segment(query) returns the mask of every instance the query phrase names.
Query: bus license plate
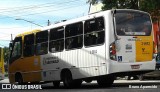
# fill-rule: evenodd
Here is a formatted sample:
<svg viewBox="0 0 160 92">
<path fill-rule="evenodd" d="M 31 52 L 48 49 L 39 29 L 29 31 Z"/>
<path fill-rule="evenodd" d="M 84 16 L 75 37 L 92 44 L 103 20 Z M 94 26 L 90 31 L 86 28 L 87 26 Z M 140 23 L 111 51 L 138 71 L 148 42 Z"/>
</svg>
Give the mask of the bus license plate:
<svg viewBox="0 0 160 92">
<path fill-rule="evenodd" d="M 140 65 L 131 65 L 131 68 L 134 69 L 140 69 Z"/>
</svg>

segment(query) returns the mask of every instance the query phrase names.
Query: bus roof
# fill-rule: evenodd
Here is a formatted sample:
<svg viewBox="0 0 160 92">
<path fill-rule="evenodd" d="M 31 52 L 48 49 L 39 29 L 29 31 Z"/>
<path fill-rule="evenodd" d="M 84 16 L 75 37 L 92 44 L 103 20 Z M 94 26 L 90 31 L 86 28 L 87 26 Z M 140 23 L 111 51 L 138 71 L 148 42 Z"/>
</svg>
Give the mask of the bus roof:
<svg viewBox="0 0 160 92">
<path fill-rule="evenodd" d="M 34 30 L 25 32 L 17 35 L 16 37 L 18 37 L 30 34 L 35 33 L 40 31 L 40 29 L 36 29 Z"/>
<path fill-rule="evenodd" d="M 53 24 L 49 26 L 44 27 L 43 26 L 42 31 L 45 30 L 47 30 L 53 28 L 59 27 L 74 23 L 82 21 L 93 18 L 103 16 L 110 12 L 114 10 L 123 11 L 134 11 L 146 13 L 146 12 L 138 10 L 130 9 L 110 9 L 112 10 L 101 11 L 89 14 L 88 15 L 77 18 L 72 19 L 64 21 L 63 21 Z"/>
<path fill-rule="evenodd" d="M 121 10 L 125 11 L 129 11 L 127 10 L 140 12 L 147 13 L 139 10 L 129 9 L 112 9 L 110 10 L 102 11 L 89 14 L 85 16 L 73 19 L 68 20 L 53 24 L 49 26 L 43 27 L 39 29 L 37 29 L 27 32 L 25 32 L 16 36 L 17 37 L 27 35 L 33 33 L 39 32 L 40 31 L 49 30 L 49 29 L 63 26 L 74 23 L 82 21 L 96 17 L 105 15 L 106 13 L 111 11 L 114 10 L 118 10 L 123 11 Z"/>
</svg>

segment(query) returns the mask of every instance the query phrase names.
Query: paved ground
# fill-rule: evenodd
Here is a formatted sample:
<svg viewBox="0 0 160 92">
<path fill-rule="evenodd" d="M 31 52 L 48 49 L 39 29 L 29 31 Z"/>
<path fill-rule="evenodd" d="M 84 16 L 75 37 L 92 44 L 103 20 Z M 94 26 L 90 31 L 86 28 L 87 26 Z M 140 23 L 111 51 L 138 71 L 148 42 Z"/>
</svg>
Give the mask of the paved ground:
<svg viewBox="0 0 160 92">
<path fill-rule="evenodd" d="M 54 88 L 52 84 L 53 83 L 42 84 L 42 89 L 34 90 L 5 90 L 3 89 L 2 91 L 2 85 L 4 84 L 8 84 L 9 82 L 8 78 L 0 81 L 0 91 L 3 92 L 122 92 L 120 91 L 127 92 L 159 92 L 160 88 L 160 80 L 147 80 L 143 81 L 135 80 L 116 80 L 113 85 L 113 86 L 108 88 L 104 87 L 99 87 L 96 82 L 96 81 L 91 82 L 93 83 L 87 83 L 83 82 L 82 86 L 78 88 L 74 89 L 66 89 L 63 87 L 63 83 L 59 88 Z"/>
</svg>

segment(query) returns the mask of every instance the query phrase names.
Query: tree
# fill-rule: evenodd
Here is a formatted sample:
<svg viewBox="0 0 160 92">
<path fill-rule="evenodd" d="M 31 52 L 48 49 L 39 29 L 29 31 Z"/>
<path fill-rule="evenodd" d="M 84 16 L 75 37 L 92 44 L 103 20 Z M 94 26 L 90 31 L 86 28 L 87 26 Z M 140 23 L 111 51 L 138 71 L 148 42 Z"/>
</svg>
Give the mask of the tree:
<svg viewBox="0 0 160 92">
<path fill-rule="evenodd" d="M 3 51 L 4 55 L 4 62 L 7 63 L 9 59 L 9 48 L 8 47 L 4 47 L 3 49 L 4 53 Z"/>
<path fill-rule="evenodd" d="M 99 3 L 97 2 L 101 0 L 99 0 L 88 0 L 87 3 L 94 4 Z"/>
<path fill-rule="evenodd" d="M 104 10 L 109 9 L 114 9 L 112 8 L 119 9 L 125 9 L 123 8 L 128 9 L 138 9 L 138 0 L 102 0 L 102 3 L 105 5 L 101 8 Z"/>
<path fill-rule="evenodd" d="M 139 4 L 141 5 L 139 5 L 140 9 L 141 10 L 145 11 L 151 14 L 153 21 L 158 20 L 160 20 L 160 0 L 140 0 Z"/>
<path fill-rule="evenodd" d="M 88 3 L 93 4 L 95 4 L 99 1 L 101 1 L 104 5 L 102 8 L 102 10 L 113 9 L 113 8 L 116 9 L 138 9 L 144 11 L 145 11 L 151 14 L 153 20 L 160 20 L 160 0 L 92 0 L 88 0 Z"/>
<path fill-rule="evenodd" d="M 95 4 L 99 2 L 100 1 L 105 5 L 101 8 L 104 10 L 109 9 L 114 9 L 112 8 L 119 9 L 123 8 L 132 9 L 138 9 L 138 0 L 88 0 L 88 3 L 93 4 Z"/>
</svg>

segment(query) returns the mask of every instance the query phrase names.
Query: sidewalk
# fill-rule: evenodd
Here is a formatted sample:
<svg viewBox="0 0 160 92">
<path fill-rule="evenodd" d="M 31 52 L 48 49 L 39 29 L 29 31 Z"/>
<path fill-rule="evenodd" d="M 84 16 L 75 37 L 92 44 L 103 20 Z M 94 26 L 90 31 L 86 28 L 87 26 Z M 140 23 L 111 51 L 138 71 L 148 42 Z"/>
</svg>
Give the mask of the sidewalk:
<svg viewBox="0 0 160 92">
<path fill-rule="evenodd" d="M 5 80 L 0 80 L 0 83 L 9 83 L 9 79 L 3 79 Z"/>
</svg>

